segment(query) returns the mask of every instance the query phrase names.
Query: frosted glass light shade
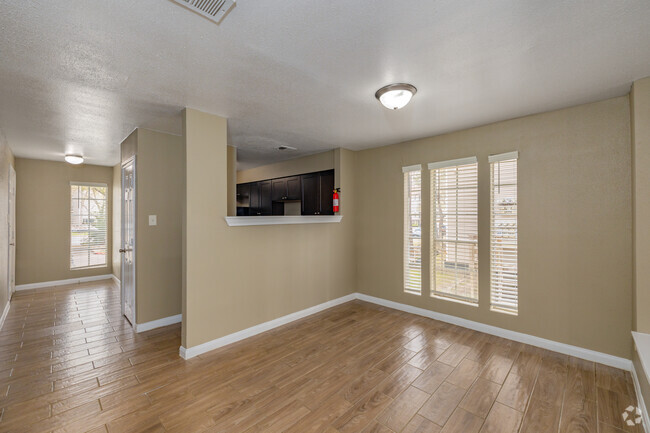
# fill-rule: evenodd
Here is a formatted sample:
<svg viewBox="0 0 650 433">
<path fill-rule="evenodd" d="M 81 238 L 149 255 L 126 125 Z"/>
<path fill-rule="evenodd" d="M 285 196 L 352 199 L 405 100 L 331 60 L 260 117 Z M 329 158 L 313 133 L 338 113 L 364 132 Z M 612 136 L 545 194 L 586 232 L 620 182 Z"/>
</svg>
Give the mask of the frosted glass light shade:
<svg viewBox="0 0 650 433">
<path fill-rule="evenodd" d="M 65 157 L 64 158 L 66 162 L 71 164 L 76 165 L 80 164 L 84 162 L 84 160 L 83 156 L 77 155 L 65 155 Z"/>
<path fill-rule="evenodd" d="M 417 90 L 414 86 L 404 83 L 396 83 L 383 87 L 376 92 L 375 96 L 386 108 L 394 110 L 400 109 L 408 104 Z"/>
</svg>

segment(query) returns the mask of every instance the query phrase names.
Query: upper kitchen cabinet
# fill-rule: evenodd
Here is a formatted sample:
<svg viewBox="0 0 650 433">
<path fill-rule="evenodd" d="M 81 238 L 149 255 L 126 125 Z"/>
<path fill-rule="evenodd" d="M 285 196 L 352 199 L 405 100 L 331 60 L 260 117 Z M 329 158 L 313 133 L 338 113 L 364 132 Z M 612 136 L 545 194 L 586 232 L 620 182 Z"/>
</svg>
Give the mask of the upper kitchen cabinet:
<svg viewBox="0 0 650 433">
<path fill-rule="evenodd" d="M 238 184 L 237 187 L 237 206 L 246 207 L 250 207 L 250 198 L 251 184 Z"/>
<path fill-rule="evenodd" d="M 268 181 L 263 181 L 250 183 L 250 204 L 249 215 L 254 216 L 268 216 L 272 215 L 272 202 L 271 195 L 272 185 L 270 180 Z"/>
<path fill-rule="evenodd" d="M 272 180 L 272 201 L 284 201 L 301 200 L 301 185 L 300 176 L 292 176 Z"/>
<path fill-rule="evenodd" d="M 307 174 L 301 176 L 302 190 L 302 215 L 334 215 L 332 194 L 334 187 L 334 170 Z"/>
<path fill-rule="evenodd" d="M 320 188 L 321 192 L 320 197 L 320 208 L 319 215 L 334 215 L 333 208 L 333 194 L 335 177 L 334 176 L 334 170 L 328 170 L 330 171 L 320 172 Z"/>
<path fill-rule="evenodd" d="M 324 171 L 241 184 L 237 184 L 237 216 L 297 215 L 334 215 L 332 195 L 334 187 L 334 170 Z"/>
<path fill-rule="evenodd" d="M 301 210 L 302 215 L 317 215 L 320 210 L 320 173 L 312 173 L 310 174 L 306 174 L 301 176 L 302 189 Z"/>
</svg>

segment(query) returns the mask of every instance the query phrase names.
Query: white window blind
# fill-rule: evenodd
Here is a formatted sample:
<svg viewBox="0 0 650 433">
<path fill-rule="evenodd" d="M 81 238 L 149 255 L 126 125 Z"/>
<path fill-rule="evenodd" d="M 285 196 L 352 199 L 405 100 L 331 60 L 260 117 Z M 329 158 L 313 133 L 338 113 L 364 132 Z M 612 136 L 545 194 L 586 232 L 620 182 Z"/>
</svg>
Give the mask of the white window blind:
<svg viewBox="0 0 650 433">
<path fill-rule="evenodd" d="M 478 166 L 476 156 L 457 160 L 433 163 L 429 164 L 431 183 L 431 295 L 473 303 L 478 303 Z"/>
<path fill-rule="evenodd" d="M 108 247 L 107 236 L 108 206 L 107 185 L 90 183 L 71 183 L 71 208 L 70 231 L 70 269 L 78 269 L 107 266 Z"/>
<path fill-rule="evenodd" d="M 404 292 L 421 295 L 421 180 L 421 165 L 403 167 L 404 177 Z"/>
<path fill-rule="evenodd" d="M 516 314 L 518 310 L 518 301 L 517 212 L 517 151 L 505 154 L 489 156 L 491 185 L 491 234 L 490 241 L 491 279 L 491 309 Z"/>
</svg>

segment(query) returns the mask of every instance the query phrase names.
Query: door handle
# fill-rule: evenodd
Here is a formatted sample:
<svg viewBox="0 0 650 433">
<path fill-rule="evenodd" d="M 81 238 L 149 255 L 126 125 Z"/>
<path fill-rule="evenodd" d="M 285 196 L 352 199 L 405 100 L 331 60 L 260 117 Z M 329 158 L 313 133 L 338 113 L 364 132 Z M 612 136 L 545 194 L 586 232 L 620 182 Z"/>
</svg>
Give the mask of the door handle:
<svg viewBox="0 0 650 433">
<path fill-rule="evenodd" d="M 130 251 L 132 251 L 132 249 L 119 249 L 119 253 L 124 253 Z"/>
<path fill-rule="evenodd" d="M 10 243 L 9 246 L 15 246 L 15 243 Z"/>
</svg>

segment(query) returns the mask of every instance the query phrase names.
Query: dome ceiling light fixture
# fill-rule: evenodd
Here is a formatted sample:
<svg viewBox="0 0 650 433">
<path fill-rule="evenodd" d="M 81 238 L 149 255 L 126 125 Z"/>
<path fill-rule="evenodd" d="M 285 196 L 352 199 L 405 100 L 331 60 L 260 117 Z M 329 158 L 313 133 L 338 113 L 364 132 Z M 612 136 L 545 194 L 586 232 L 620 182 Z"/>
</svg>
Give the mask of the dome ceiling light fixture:
<svg viewBox="0 0 650 433">
<path fill-rule="evenodd" d="M 84 161 L 84 157 L 80 155 L 70 154 L 66 154 L 64 158 L 67 163 L 75 165 L 82 164 Z"/>
<path fill-rule="evenodd" d="M 417 90 L 413 85 L 405 83 L 395 83 L 382 87 L 375 93 L 375 97 L 379 100 L 384 107 L 394 110 L 401 109 L 409 103 L 412 97 L 416 94 Z"/>
</svg>

